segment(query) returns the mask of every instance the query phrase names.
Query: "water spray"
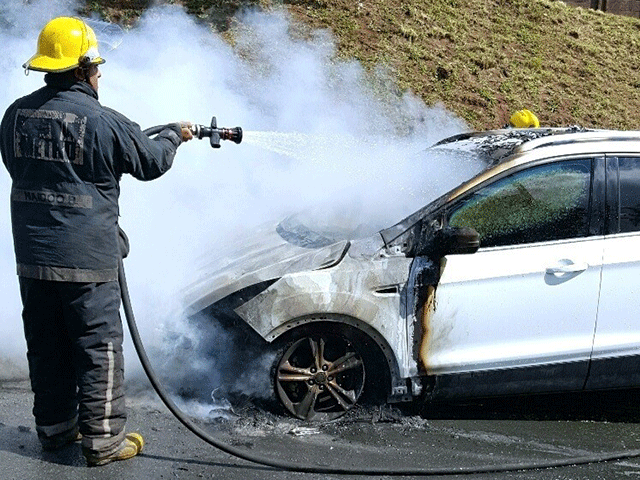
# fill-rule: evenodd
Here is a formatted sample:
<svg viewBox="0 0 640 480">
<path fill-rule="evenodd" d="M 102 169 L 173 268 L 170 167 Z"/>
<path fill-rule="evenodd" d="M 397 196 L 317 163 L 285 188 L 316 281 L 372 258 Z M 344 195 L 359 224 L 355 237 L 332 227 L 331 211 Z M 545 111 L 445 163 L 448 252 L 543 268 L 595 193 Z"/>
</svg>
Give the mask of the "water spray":
<svg viewBox="0 0 640 480">
<path fill-rule="evenodd" d="M 212 148 L 220 148 L 220 140 L 228 140 L 238 144 L 242 143 L 243 132 L 241 127 L 225 128 L 226 127 L 218 128 L 217 125 L 217 121 L 215 116 L 213 116 L 209 127 L 197 124 L 191 126 L 190 129 L 195 138 L 200 139 L 207 137 L 210 139 L 210 144 Z M 147 136 L 155 135 L 167 127 L 167 125 L 160 125 L 143 130 Z"/>
</svg>

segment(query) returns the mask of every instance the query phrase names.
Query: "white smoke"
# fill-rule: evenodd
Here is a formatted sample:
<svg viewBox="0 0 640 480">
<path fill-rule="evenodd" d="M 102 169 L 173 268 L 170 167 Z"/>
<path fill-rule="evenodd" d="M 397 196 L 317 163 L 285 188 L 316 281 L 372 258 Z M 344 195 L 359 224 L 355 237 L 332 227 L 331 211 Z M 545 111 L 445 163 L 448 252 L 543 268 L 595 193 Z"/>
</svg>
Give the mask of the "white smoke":
<svg viewBox="0 0 640 480">
<path fill-rule="evenodd" d="M 240 146 L 224 141 L 220 149 L 212 150 L 206 141 L 192 141 L 180 147 L 172 169 L 158 180 L 145 184 L 127 177 L 122 180 L 121 225 L 130 237 L 132 248 L 126 263 L 129 286 L 141 333 L 146 343 L 166 351 L 163 341 L 169 331 L 184 339 L 191 335 L 181 316 L 181 289 L 190 282 L 199 262 L 238 237 L 249 234 L 255 226 L 310 207 L 324 212 L 327 218 L 348 215 L 347 221 L 383 226 L 394 223 L 469 176 L 467 170 L 447 171 L 414 154 L 442 138 L 468 129 L 463 121 L 439 107 L 427 107 L 413 94 L 396 95 L 389 73 L 366 71 L 355 61 L 335 60 L 335 43 L 329 31 L 319 31 L 304 39 L 291 34 L 291 21 L 284 11 L 273 13 L 247 12 L 239 18 L 234 47 L 174 6 L 147 10 L 136 27 L 127 32 L 119 48 L 105 55 L 107 63 L 101 67 L 100 100 L 145 127 L 181 120 L 208 125 L 214 114 L 220 127 L 242 126 L 246 137 Z M 8 0 L 0 9 L 0 36 L 2 41 L 0 107 L 2 111 L 16 98 L 42 86 L 41 74 L 24 75 L 20 67 L 34 52 L 39 29 L 53 16 L 74 14 L 72 2 Z M 9 220 L 9 177 L 1 174 L 0 187 L 5 199 L 0 204 L 0 256 L 4 306 L 0 320 L 0 357 L 17 358 L 24 353 L 19 300 Z M 205 374 L 212 365 L 200 359 L 183 359 L 194 364 L 183 369 Z M 129 373 L 137 361 L 130 348 L 127 353 Z"/>
</svg>

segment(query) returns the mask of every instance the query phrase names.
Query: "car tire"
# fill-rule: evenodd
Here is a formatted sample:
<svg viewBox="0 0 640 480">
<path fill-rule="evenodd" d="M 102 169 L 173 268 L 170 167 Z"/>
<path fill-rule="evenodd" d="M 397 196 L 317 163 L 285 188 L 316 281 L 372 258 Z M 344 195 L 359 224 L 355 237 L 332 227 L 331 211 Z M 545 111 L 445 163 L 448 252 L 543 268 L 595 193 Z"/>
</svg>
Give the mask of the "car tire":
<svg viewBox="0 0 640 480">
<path fill-rule="evenodd" d="M 271 375 L 274 394 L 280 406 L 287 414 L 306 421 L 330 421 L 343 415 L 357 405 L 363 397 L 367 378 L 366 373 L 370 365 L 361 342 L 334 324 L 329 328 L 305 328 L 295 334 L 289 335 L 289 340 L 281 342 L 274 361 Z"/>
</svg>

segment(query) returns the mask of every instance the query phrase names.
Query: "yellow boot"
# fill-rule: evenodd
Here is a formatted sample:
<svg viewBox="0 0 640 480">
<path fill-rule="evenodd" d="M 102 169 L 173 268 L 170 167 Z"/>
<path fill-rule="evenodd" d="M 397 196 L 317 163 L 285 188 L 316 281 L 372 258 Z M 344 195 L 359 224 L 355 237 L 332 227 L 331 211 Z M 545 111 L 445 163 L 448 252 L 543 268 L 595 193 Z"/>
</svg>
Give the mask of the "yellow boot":
<svg viewBox="0 0 640 480">
<path fill-rule="evenodd" d="M 85 455 L 88 466 L 101 466 L 116 461 L 126 460 L 132 458 L 137 455 L 142 451 L 144 444 L 144 439 L 139 433 L 127 433 L 124 439 L 116 451 L 108 455 L 99 457 L 85 451 Z"/>
</svg>

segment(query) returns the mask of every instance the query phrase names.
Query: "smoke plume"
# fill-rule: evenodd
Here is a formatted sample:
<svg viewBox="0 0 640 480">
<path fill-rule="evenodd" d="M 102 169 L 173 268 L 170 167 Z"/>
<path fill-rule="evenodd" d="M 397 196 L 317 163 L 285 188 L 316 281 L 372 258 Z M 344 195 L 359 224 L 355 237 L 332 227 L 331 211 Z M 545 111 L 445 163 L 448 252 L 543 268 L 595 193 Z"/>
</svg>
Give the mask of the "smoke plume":
<svg viewBox="0 0 640 480">
<path fill-rule="evenodd" d="M 221 330 L 196 331 L 182 318 L 181 290 L 192 280 L 199 263 L 209 260 L 233 242 L 250 238 L 255 227 L 304 209 L 320 212 L 324 220 L 350 224 L 354 229 L 364 223 L 371 230 L 391 225 L 468 176 L 464 168 L 449 169 L 429 162 L 418 153 L 443 137 L 468 129 L 463 121 L 440 107 L 427 107 L 412 93 L 397 94 L 391 74 L 382 68 L 370 73 L 355 61 L 337 60 L 335 43 L 329 31 L 317 31 L 304 38 L 294 33 L 286 11 L 268 12 L 247 11 L 237 18 L 233 47 L 177 7 L 164 6 L 148 10 L 135 27 L 127 31 L 118 49 L 102 53 L 108 62 L 101 67 L 100 102 L 119 111 L 144 127 L 184 120 L 207 125 L 215 114 L 219 126 L 241 126 L 245 133 L 243 144 L 223 143 L 221 149 L 212 150 L 206 141 L 192 141 L 180 147 L 172 169 L 157 181 L 144 183 L 125 177 L 121 185 L 121 224 L 133 244 L 126 264 L 129 287 L 141 333 L 161 369 L 174 369 L 164 375 L 204 386 L 210 392 L 222 377 L 220 371 L 229 365 L 222 353 L 237 349 Z M 35 51 L 38 32 L 52 16 L 75 14 L 73 2 L 8 0 L 0 9 L 1 72 L 0 107 L 3 111 L 14 99 L 42 86 L 42 74 L 24 75 L 21 66 Z M 5 194 L 0 206 L 0 253 L 3 308 L 0 321 L 0 358 L 24 366 L 24 344 L 9 218 L 10 179 L 0 173 L 0 190 Z M 264 390 L 264 385 L 238 373 L 241 390 Z M 127 346 L 128 376 L 137 370 L 135 353 Z"/>
</svg>

